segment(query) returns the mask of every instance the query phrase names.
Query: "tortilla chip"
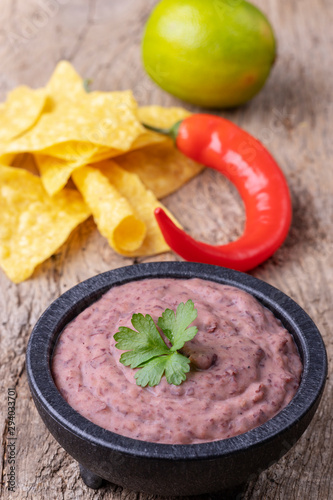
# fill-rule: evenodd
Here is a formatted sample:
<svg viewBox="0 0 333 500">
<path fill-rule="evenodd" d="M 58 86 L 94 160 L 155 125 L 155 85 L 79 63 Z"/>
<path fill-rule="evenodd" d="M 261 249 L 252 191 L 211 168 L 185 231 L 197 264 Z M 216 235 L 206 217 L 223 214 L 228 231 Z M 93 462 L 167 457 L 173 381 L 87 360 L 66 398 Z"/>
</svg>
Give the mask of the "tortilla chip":
<svg viewBox="0 0 333 500">
<path fill-rule="evenodd" d="M 98 169 L 93 167 L 83 166 L 73 172 L 72 176 L 73 180 L 92 212 L 94 219 L 101 234 L 106 237 L 111 247 L 121 254 L 134 251 L 141 246 L 146 234 L 146 227 L 143 221 L 137 218 L 133 209 L 129 202 L 127 201 Z"/>
<path fill-rule="evenodd" d="M 73 171 L 82 166 L 89 164 L 93 164 L 119 155 L 119 151 L 109 149 L 104 147 L 92 145 L 89 143 L 84 143 L 70 141 L 45 149 L 42 153 L 36 152 L 35 157 L 42 179 L 43 184 L 49 195 L 51 196 L 58 192 L 65 186 Z M 159 143 L 166 140 L 161 134 L 156 140 L 153 136 L 157 136 L 159 134 L 143 134 L 132 144 L 131 149 L 135 148 L 139 148 L 146 144 Z"/>
<path fill-rule="evenodd" d="M 104 153 L 103 159 L 105 157 L 105 153 L 107 153 L 107 157 L 113 152 L 108 148 L 96 145 L 89 142 L 81 141 L 64 141 L 66 142 L 59 143 L 44 149 L 40 152 L 36 152 L 36 154 L 41 154 L 57 158 L 66 162 L 75 163 L 87 164 L 92 161 L 95 156 Z M 120 154 L 117 149 L 114 154 Z"/>
<path fill-rule="evenodd" d="M 140 122 L 143 123 L 160 128 L 164 128 L 167 129 L 171 127 L 179 121 L 191 115 L 189 111 L 183 108 L 179 107 L 168 107 L 170 108 L 155 105 L 139 107 L 137 112 Z"/>
<path fill-rule="evenodd" d="M 171 250 L 166 243 L 157 223 L 154 214 L 154 209 L 161 206 L 178 226 L 179 224 L 166 208 L 159 202 L 151 191 L 147 190 L 137 175 L 126 171 L 120 167 L 113 161 L 105 161 L 95 165 L 116 189 L 123 196 L 129 201 L 133 207 L 138 218 L 145 223 L 147 230 L 146 236 L 141 246 L 134 251 L 123 251 L 123 255 L 134 257 L 141 256 L 148 256 L 164 252 Z"/>
<path fill-rule="evenodd" d="M 0 265 L 9 278 L 14 282 L 18 283 L 30 277 L 37 265 L 51 256 L 65 241 L 75 227 L 90 215 L 90 211 L 84 203 L 80 194 L 73 190 L 64 190 L 53 198 L 49 197 L 43 188 L 40 178 L 21 168 L 9 167 L 0 165 L 0 211 L 1 215 L 0 236 Z"/>
<path fill-rule="evenodd" d="M 29 153 L 24 153 L 16 155 L 11 164 L 11 166 L 19 168 L 22 168 L 33 174 L 37 176 L 39 176 L 39 171 L 38 169 L 33 155 Z"/>
<path fill-rule="evenodd" d="M 12 163 L 15 157 L 15 154 L 2 154 L 4 155 L 0 155 L 0 163 L 1 165 L 5 165 L 10 166 Z"/>
<path fill-rule="evenodd" d="M 5 125 L 0 130 L 0 212 L 2 216 L 0 228 L 0 265 L 15 283 L 30 277 L 35 267 L 58 249 L 72 230 L 92 213 L 99 229 L 114 250 L 127 257 L 148 256 L 169 250 L 154 218 L 154 208 L 161 206 L 156 197 L 166 196 L 180 187 L 203 168 L 180 153 L 167 136 L 147 130 L 140 121 L 161 128 L 168 128 L 191 113 L 182 108 L 164 108 L 160 106 L 148 106 L 139 108 L 130 91 L 104 92 L 86 92 L 81 78 L 69 62 L 61 61 L 57 66 L 45 89 L 35 90 L 24 87 L 15 88 L 4 104 L 0 104 L 0 118 Z M 81 193 L 67 188 L 74 182 Z"/>
<path fill-rule="evenodd" d="M 10 92 L 7 101 L 0 104 L 0 123 L 4 124 L 4 126 L 0 127 L 0 147 L 2 150 L 6 143 L 26 131 L 33 126 L 40 116 L 45 104 L 47 94 L 44 89 L 33 90 L 25 86 L 20 86 Z"/>
<path fill-rule="evenodd" d="M 161 134 L 155 134 L 165 139 L 162 141 L 157 141 L 153 144 L 127 153 L 114 158 L 117 164 L 129 172 L 137 174 L 149 190 L 153 191 L 157 198 L 162 198 L 170 194 L 178 189 L 185 183 L 198 174 L 204 167 L 190 159 L 177 150 L 174 144 L 173 140 Z M 169 128 L 180 120 L 192 114 L 184 108 L 176 107 L 165 108 L 161 106 L 145 106 L 138 108 L 138 116 L 141 122 L 160 128 L 165 129 Z"/>
<path fill-rule="evenodd" d="M 35 154 L 34 156 L 39 171 L 41 175 L 42 182 L 45 189 L 50 196 L 53 196 L 64 188 L 70 178 L 73 171 L 81 166 L 85 165 L 86 162 L 82 160 L 70 162 L 49 156 L 39 154 Z"/>
<path fill-rule="evenodd" d="M 42 180 L 44 187 L 51 197 L 65 187 L 71 176 L 72 172 L 78 168 L 85 165 L 103 160 L 110 157 L 110 150 L 106 148 L 95 147 L 96 154 L 92 156 L 93 150 L 88 142 L 88 154 L 86 154 L 86 144 L 82 143 L 76 143 L 72 142 L 71 144 L 67 143 L 55 146 L 51 152 L 53 156 L 46 155 L 39 153 L 35 153 L 35 158 Z"/>
<path fill-rule="evenodd" d="M 118 165 L 130 172 L 138 175 L 146 187 L 154 193 L 157 198 L 162 198 L 174 192 L 193 177 L 197 175 L 204 167 L 190 159 L 177 150 L 171 139 L 162 143 L 153 145 L 124 154 L 113 159 Z"/>
<path fill-rule="evenodd" d="M 83 82 L 82 78 L 75 70 L 71 63 L 65 60 L 61 60 L 57 65 L 46 87 L 48 91 L 53 98 L 60 99 L 64 96 L 68 99 L 74 98 L 75 95 L 81 95 L 85 93 Z"/>
<path fill-rule="evenodd" d="M 68 151 L 68 143 L 77 142 L 86 144 L 83 156 L 88 157 L 96 153 L 96 146 L 101 146 L 110 149 L 110 156 L 129 150 L 134 140 L 146 131 L 137 119 L 137 104 L 131 91 L 107 92 L 85 92 L 82 79 L 77 75 L 69 63 L 62 61 L 58 65 L 46 88 L 49 95 L 47 112 L 43 113 L 35 127 L 23 136 L 11 142 L 5 151 L 15 153 L 29 151 L 39 151 L 45 154 L 53 156 L 59 144 L 67 144 L 65 153 L 70 155 L 70 159 L 73 160 L 73 151 Z M 79 160 L 76 150 L 74 160 Z M 62 159 L 69 159 L 67 155 Z"/>
<path fill-rule="evenodd" d="M 141 148 L 145 146 L 163 142 L 168 138 L 166 136 L 162 134 L 149 131 L 146 128 L 146 131 L 141 134 L 138 138 L 134 140 L 131 146 L 130 150 L 135 150 Z"/>
</svg>

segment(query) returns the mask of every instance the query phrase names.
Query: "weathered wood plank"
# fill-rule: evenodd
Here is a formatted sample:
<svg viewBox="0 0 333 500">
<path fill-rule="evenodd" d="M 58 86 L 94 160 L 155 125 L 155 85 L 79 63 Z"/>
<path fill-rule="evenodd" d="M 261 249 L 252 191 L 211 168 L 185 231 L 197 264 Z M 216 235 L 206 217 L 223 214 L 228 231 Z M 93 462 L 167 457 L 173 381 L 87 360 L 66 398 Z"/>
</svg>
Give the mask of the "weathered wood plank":
<svg viewBox="0 0 333 500">
<path fill-rule="evenodd" d="M 294 206 L 294 219 L 290 234 L 284 246 L 267 262 L 251 273 L 276 286 L 296 300 L 313 318 L 322 332 L 331 362 L 333 351 L 331 326 L 333 322 L 332 294 L 333 270 L 332 244 L 333 176 L 330 160 L 332 156 L 333 95 L 331 85 L 333 73 L 331 24 L 333 20 L 333 9 L 330 0 L 284 2 L 257 0 L 256 4 L 269 15 L 278 37 L 279 55 L 271 76 L 262 92 L 249 104 L 239 109 L 221 113 L 255 135 L 271 150 L 288 177 Z M 0 433 L 2 440 L 0 467 L 2 472 L 0 498 L 33 499 L 147 499 L 151 497 L 110 485 L 96 492 L 86 488 L 79 478 L 77 466 L 48 433 L 39 418 L 29 394 L 24 366 L 25 349 L 30 331 L 39 316 L 49 303 L 73 285 L 99 272 L 129 264 L 134 261 L 117 256 L 97 232 L 90 219 L 75 232 L 57 254 L 39 267 L 32 280 L 18 285 L 12 284 L 0 273 L 0 358 L 1 410 Z M 93 89 L 132 89 L 140 104 L 176 105 L 180 102 L 159 89 L 145 75 L 141 66 L 139 47 L 143 24 L 156 0 L 89 1 L 85 0 L 2 0 L 0 15 L 0 100 L 12 88 L 22 83 L 37 87 L 45 84 L 58 60 L 68 58 L 83 76 L 94 79 Z M 333 497 L 333 469 L 332 380 L 329 378 L 323 400 L 311 426 L 294 448 L 275 465 L 250 482 L 244 491 L 232 496 L 247 499 L 328 499 Z M 242 231 L 244 217 L 239 197 L 233 188 L 217 174 L 207 170 L 179 191 L 165 199 L 166 204 L 194 236 L 210 242 L 223 243 L 237 237 Z M 9 494 L 5 483 L 7 468 L 5 451 L 7 434 L 7 390 L 16 386 L 17 461 L 16 494 Z M 173 260 L 175 256 L 169 253 L 140 261 Z"/>
</svg>

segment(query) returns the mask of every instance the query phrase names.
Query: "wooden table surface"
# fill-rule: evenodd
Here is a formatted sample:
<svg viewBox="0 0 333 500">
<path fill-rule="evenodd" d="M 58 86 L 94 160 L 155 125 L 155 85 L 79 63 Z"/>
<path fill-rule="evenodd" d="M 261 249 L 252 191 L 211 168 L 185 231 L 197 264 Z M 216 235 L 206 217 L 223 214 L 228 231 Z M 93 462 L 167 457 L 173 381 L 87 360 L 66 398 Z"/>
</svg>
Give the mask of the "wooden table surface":
<svg viewBox="0 0 333 500">
<path fill-rule="evenodd" d="M 329 364 L 333 353 L 333 302 L 332 298 L 333 262 L 332 252 L 333 178 L 332 156 L 333 114 L 332 89 L 333 65 L 332 37 L 333 6 L 330 0 L 295 0 L 291 2 L 255 0 L 256 4 L 268 15 L 275 29 L 278 41 L 278 58 L 269 80 L 260 94 L 247 105 L 221 114 L 243 127 L 262 141 L 277 159 L 289 181 L 294 211 L 291 231 L 283 247 L 270 259 L 251 273 L 277 287 L 297 301 L 309 314 L 319 327 L 327 347 Z M 98 491 L 89 490 L 80 479 L 77 465 L 49 434 L 36 411 L 29 392 L 25 368 L 25 351 L 31 329 L 42 312 L 59 295 L 80 281 L 107 270 L 143 261 L 176 260 L 176 256 L 170 253 L 147 259 L 128 259 L 113 253 L 90 219 L 73 233 L 66 244 L 34 273 L 33 278 L 19 285 L 13 285 L 0 270 L 0 323 L 1 339 L 0 360 L 2 457 L 0 463 L 2 472 L 0 497 L 4 499 L 148 499 L 147 495 L 134 492 L 110 484 Z M 69 59 L 82 76 L 93 79 L 93 88 L 104 90 L 131 88 L 140 104 L 183 105 L 152 83 L 143 71 L 140 59 L 140 41 L 144 24 L 156 0 L 0 0 L 0 99 L 4 100 L 7 92 L 19 84 L 41 87 L 46 83 L 57 62 L 62 59 Z M 329 377 L 321 404 L 311 425 L 293 449 L 282 459 L 231 497 L 241 499 L 333 499 L 333 414 L 332 381 Z M 195 237 L 214 243 L 227 242 L 241 234 L 244 221 L 243 207 L 235 190 L 223 177 L 207 170 L 163 201 Z M 16 412 L 16 493 L 9 493 L 6 486 L 7 460 L 7 390 L 14 387 L 17 391 Z"/>
</svg>

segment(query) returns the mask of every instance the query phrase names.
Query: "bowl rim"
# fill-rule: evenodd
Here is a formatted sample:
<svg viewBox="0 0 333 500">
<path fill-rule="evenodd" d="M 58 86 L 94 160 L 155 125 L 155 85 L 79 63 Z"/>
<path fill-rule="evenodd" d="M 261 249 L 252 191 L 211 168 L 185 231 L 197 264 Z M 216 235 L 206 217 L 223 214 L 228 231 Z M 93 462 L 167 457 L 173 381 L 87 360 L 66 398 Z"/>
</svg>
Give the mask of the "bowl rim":
<svg viewBox="0 0 333 500">
<path fill-rule="evenodd" d="M 187 460 L 210 459 L 226 457 L 237 452 L 252 449 L 271 441 L 288 430 L 304 417 L 318 401 L 323 391 L 327 374 L 327 357 L 324 342 L 317 327 L 305 311 L 286 294 L 269 284 L 248 274 L 221 267 L 204 264 L 174 261 L 137 264 L 114 269 L 92 277 L 74 286 L 52 302 L 39 319 L 32 331 L 29 341 L 26 356 L 27 371 L 30 390 L 39 403 L 57 422 L 71 433 L 85 441 L 128 455 L 154 459 Z M 163 277 L 187 279 L 195 277 L 237 287 L 251 294 L 274 313 L 289 331 L 296 332 L 295 340 L 301 355 L 303 364 L 303 372 L 301 382 L 297 392 L 289 404 L 276 415 L 263 424 L 245 433 L 222 440 L 191 444 L 168 444 L 148 442 L 120 435 L 100 427 L 82 416 L 67 403 L 58 390 L 51 374 L 50 363 L 56 340 L 66 324 L 113 286 L 117 286 L 132 281 L 150 278 L 163 278 Z"/>
</svg>

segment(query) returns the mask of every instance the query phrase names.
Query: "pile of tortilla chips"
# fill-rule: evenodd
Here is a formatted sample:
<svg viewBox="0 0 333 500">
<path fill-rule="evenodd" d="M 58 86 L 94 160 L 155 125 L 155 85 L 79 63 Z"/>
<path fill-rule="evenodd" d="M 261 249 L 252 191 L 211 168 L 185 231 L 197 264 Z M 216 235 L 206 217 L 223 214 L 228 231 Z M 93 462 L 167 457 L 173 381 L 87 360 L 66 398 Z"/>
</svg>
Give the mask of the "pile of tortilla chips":
<svg viewBox="0 0 333 500">
<path fill-rule="evenodd" d="M 114 92 L 86 92 L 83 81 L 68 62 L 63 61 L 58 64 L 46 88 L 35 90 L 21 86 L 12 91 L 6 102 L 0 105 L 0 266 L 11 280 L 17 283 L 29 278 L 38 264 L 50 257 L 65 241 L 76 226 L 92 215 L 101 234 L 106 237 L 111 247 L 120 254 L 133 257 L 157 254 L 168 250 L 153 214 L 155 208 L 162 205 L 158 199 L 171 193 L 203 169 L 176 150 L 171 140 L 144 128 L 140 122 L 167 128 L 190 113 L 180 108 L 164 108 L 157 106 L 139 107 L 130 91 Z"/>
</svg>

